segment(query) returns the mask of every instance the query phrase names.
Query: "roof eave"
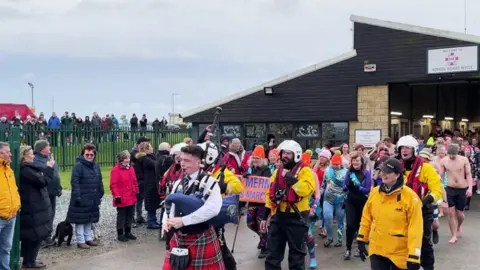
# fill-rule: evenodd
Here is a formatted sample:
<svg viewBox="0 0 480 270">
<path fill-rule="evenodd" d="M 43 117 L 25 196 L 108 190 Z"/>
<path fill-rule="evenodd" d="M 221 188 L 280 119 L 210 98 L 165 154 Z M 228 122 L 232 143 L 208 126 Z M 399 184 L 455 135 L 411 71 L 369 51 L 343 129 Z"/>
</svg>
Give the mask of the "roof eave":
<svg viewBox="0 0 480 270">
<path fill-rule="evenodd" d="M 344 61 L 352 58 L 358 55 L 355 49 L 348 52 L 333 58 L 327 60 L 304 68 L 288 74 L 282 76 L 272 80 L 240 92 L 235 93 L 213 102 L 207 104 L 182 113 L 183 117 L 186 118 L 190 117 L 194 115 L 227 103 L 247 96 L 261 91 L 266 87 L 273 87 L 282 83 L 299 77 L 304 75 L 327 67 Z"/>
</svg>

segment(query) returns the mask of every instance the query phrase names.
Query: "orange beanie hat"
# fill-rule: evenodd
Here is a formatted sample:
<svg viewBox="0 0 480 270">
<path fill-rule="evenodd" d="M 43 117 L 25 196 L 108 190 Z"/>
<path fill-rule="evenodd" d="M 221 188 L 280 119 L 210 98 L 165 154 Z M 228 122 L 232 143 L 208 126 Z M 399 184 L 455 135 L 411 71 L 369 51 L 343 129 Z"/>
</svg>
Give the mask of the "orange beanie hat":
<svg viewBox="0 0 480 270">
<path fill-rule="evenodd" d="M 341 165 L 342 163 L 342 159 L 341 155 L 337 154 L 335 154 L 331 159 L 331 164 L 334 165 Z"/>
<path fill-rule="evenodd" d="M 261 145 L 257 145 L 253 151 L 252 154 L 253 157 L 255 157 L 263 159 L 265 158 L 265 151 L 263 146 Z"/>
<path fill-rule="evenodd" d="M 304 152 L 302 155 L 301 160 L 304 165 L 310 166 L 311 162 L 312 155 L 308 152 Z"/>
<path fill-rule="evenodd" d="M 275 148 L 269 151 L 269 158 L 271 155 L 275 155 L 275 156 L 278 161 L 279 157 L 279 153 L 278 149 Z"/>
</svg>

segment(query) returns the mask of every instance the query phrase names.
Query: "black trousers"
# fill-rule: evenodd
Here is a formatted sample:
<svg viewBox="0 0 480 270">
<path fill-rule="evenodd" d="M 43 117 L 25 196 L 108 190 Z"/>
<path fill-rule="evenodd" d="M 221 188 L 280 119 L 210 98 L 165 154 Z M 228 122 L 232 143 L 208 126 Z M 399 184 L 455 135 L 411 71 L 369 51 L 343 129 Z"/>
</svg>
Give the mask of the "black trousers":
<svg viewBox="0 0 480 270">
<path fill-rule="evenodd" d="M 389 259 L 385 257 L 377 255 L 374 255 L 370 256 L 371 269 L 374 270 L 401 270 L 401 268 L 399 268 Z"/>
<path fill-rule="evenodd" d="M 134 211 L 135 207 L 132 205 L 133 206 L 123 207 L 118 207 L 117 210 L 117 215 L 116 226 L 117 230 L 128 228 L 130 228 L 134 218 Z"/>
<path fill-rule="evenodd" d="M 54 227 L 53 225 L 56 212 L 56 204 L 57 196 L 49 196 L 51 204 L 52 213 L 51 222 L 50 220 L 51 228 L 55 228 Z M 52 229 L 52 236 L 54 232 Z"/>
<path fill-rule="evenodd" d="M 145 195 L 145 185 L 143 180 L 142 180 L 138 182 L 139 193 L 137 193 L 137 203 L 135 207 L 136 209 L 136 218 L 138 219 L 142 217 L 143 210 L 143 206 Z"/>
<path fill-rule="evenodd" d="M 308 228 L 307 225 L 302 223 L 298 214 L 284 213 L 277 212 L 272 218 L 268 232 L 267 249 L 267 253 L 265 263 L 265 270 L 281 270 L 281 262 L 283 261 L 287 242 L 289 247 L 288 262 L 290 270 L 305 270 L 306 242 L 306 236 L 308 232 Z M 308 212 L 303 212 L 302 215 L 308 225 Z"/>
<path fill-rule="evenodd" d="M 237 268 L 236 266 L 237 264 L 231 252 L 228 248 L 224 234 L 225 232 L 224 226 L 219 228 L 215 228 L 218 238 L 221 244 L 221 248 L 222 256 L 225 266 L 226 270 L 236 270 Z"/>
<path fill-rule="evenodd" d="M 434 220 L 433 215 L 433 208 L 429 206 L 429 207 L 422 207 L 423 223 L 423 232 L 421 252 L 421 265 L 424 270 L 433 270 L 434 268 L 435 259 L 434 255 L 433 244 L 431 237 L 432 237 L 432 225 Z"/>
<path fill-rule="evenodd" d="M 41 246 L 42 242 L 41 240 L 37 241 L 33 241 L 25 240 L 21 242 L 21 253 L 23 257 L 23 265 L 26 266 L 34 265 L 36 261 L 39 250 Z"/>
<path fill-rule="evenodd" d="M 360 201 L 355 200 L 355 201 L 348 200 L 345 202 L 346 218 L 346 244 L 347 250 L 351 250 L 352 244 L 354 240 L 355 235 L 359 228 L 361 220 L 363 209 L 366 202 Z"/>
</svg>

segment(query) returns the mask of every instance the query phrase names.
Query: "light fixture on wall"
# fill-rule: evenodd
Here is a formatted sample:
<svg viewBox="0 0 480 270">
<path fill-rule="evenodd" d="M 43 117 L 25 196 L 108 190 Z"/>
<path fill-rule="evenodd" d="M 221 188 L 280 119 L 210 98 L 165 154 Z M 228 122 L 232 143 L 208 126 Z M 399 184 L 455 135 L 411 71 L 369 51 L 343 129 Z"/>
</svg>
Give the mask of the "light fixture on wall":
<svg viewBox="0 0 480 270">
<path fill-rule="evenodd" d="M 462 118 L 461 121 L 464 122 L 468 122 L 469 120 L 465 118 Z"/>
<path fill-rule="evenodd" d="M 273 95 L 273 88 L 271 87 L 265 87 L 264 90 L 264 94 L 267 95 Z"/>
<path fill-rule="evenodd" d="M 428 119 L 432 119 L 435 117 L 432 115 L 423 115 L 422 118 Z"/>
<path fill-rule="evenodd" d="M 402 112 L 391 111 L 390 113 L 391 115 L 400 116 L 402 115 Z"/>
<path fill-rule="evenodd" d="M 445 117 L 444 119 L 447 121 L 452 121 L 455 119 L 452 117 Z"/>
</svg>

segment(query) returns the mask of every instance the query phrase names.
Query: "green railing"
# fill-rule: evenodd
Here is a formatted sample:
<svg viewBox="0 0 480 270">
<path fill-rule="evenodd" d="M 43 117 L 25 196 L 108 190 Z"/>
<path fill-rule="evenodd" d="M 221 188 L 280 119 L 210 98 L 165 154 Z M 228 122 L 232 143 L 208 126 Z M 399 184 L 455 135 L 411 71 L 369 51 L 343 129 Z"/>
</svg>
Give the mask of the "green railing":
<svg viewBox="0 0 480 270">
<path fill-rule="evenodd" d="M 60 168 L 63 171 L 71 169 L 75 163 L 77 158 L 80 154 L 81 150 L 85 143 L 92 143 L 96 145 L 97 149 L 96 162 L 101 166 L 113 166 L 116 161 L 116 155 L 123 150 L 131 150 L 134 146 L 138 138 L 142 136 L 150 138 L 154 149 L 157 149 L 159 144 L 166 141 L 172 145 L 183 141 L 185 137 L 190 137 L 190 129 L 182 129 L 174 131 L 170 130 L 158 130 L 106 129 L 59 129 L 55 130 L 51 129 L 41 129 L 24 127 L 21 133 L 21 143 L 33 146 L 36 140 L 41 139 L 47 139 L 50 143 L 54 157 Z M 13 129 L 7 130 L 0 130 L 0 138 L 9 138 Z"/>
<path fill-rule="evenodd" d="M 21 130 L 18 128 L 14 128 L 9 131 L 8 137 L 5 132 L 0 132 L 0 141 L 9 143 L 12 155 L 11 168 L 14 170 L 17 187 L 20 185 L 20 156 L 21 134 Z M 10 269 L 15 270 L 20 269 L 20 239 L 19 235 L 20 223 L 20 218 L 21 217 L 17 216 L 15 226 L 14 237 L 11 252 Z"/>
</svg>

